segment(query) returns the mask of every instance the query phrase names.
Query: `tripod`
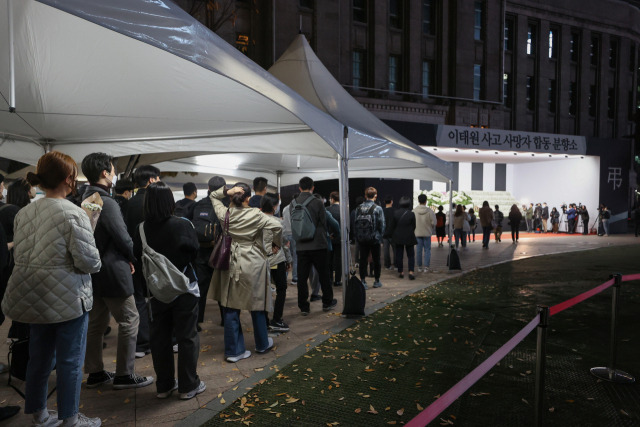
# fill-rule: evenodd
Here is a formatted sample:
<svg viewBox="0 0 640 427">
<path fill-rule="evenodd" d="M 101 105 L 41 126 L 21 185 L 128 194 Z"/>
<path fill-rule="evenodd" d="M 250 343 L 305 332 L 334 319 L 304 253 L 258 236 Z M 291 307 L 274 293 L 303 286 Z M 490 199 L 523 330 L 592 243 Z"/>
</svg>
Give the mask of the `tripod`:
<svg viewBox="0 0 640 427">
<path fill-rule="evenodd" d="M 598 227 L 601 222 L 602 218 L 602 213 L 599 213 L 591 227 L 589 228 L 589 232 L 594 231 L 595 229 L 596 234 L 600 235 L 599 234 L 599 232 Z M 595 225 L 598 224 L 598 226 Z"/>
</svg>

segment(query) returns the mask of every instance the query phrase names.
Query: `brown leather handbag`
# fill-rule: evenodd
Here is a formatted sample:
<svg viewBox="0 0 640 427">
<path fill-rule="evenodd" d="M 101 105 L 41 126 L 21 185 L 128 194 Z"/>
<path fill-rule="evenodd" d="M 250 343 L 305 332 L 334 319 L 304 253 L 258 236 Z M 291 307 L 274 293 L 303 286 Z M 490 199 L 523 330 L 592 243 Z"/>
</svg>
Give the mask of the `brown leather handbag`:
<svg viewBox="0 0 640 427">
<path fill-rule="evenodd" d="M 231 252 L 231 245 L 232 239 L 229 233 L 229 218 L 230 214 L 228 208 L 224 220 L 223 231 L 219 235 L 216 240 L 208 263 L 211 268 L 222 270 L 228 270 Z"/>
</svg>

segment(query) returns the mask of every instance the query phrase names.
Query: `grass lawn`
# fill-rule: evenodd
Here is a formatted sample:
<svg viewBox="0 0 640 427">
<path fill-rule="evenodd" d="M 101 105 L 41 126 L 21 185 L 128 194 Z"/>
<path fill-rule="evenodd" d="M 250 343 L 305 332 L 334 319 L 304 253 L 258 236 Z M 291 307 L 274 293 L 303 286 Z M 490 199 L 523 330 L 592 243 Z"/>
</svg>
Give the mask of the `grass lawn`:
<svg viewBox="0 0 640 427">
<path fill-rule="evenodd" d="M 640 244 L 527 259 L 475 271 L 430 287 L 387 306 L 307 352 L 304 356 L 276 372 L 211 420 L 205 425 L 222 425 L 231 422 L 249 425 L 356 426 L 400 425 L 406 423 L 501 346 L 535 316 L 537 304 L 554 305 L 606 281 L 610 273 L 640 274 Z M 580 426 L 640 426 L 640 385 L 617 385 L 598 380 L 589 373 L 589 367 L 608 365 L 611 289 L 551 318 L 547 344 L 547 360 L 545 425 Z M 431 425 L 491 426 L 532 425 L 533 415 L 536 335 L 535 330 L 483 378 L 440 415 Z M 640 315 L 640 282 L 627 282 L 622 285 L 622 300 L 619 322 L 618 368 L 640 376 Z"/>
</svg>

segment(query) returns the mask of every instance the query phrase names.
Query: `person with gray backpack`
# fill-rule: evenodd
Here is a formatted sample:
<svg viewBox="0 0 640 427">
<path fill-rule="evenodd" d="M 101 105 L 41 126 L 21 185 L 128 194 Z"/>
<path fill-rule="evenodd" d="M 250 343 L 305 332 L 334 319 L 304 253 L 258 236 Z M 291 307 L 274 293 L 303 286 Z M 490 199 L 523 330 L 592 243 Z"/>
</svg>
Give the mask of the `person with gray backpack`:
<svg viewBox="0 0 640 427">
<path fill-rule="evenodd" d="M 337 300 L 333 298 L 333 288 L 330 280 L 327 256 L 328 245 L 327 240 L 326 211 L 321 200 L 313 196 L 314 182 L 310 177 L 303 177 L 299 182 L 300 195 L 292 201 L 290 211 L 292 235 L 296 242 L 297 259 L 298 293 L 298 306 L 303 316 L 307 316 L 310 312 L 309 291 L 307 282 L 312 265 L 317 270 L 322 291 L 323 311 L 333 310 L 337 304 Z"/>
<path fill-rule="evenodd" d="M 199 244 L 195 229 L 189 220 L 174 216 L 175 204 L 172 191 L 164 182 L 160 181 L 149 185 L 145 195 L 143 209 L 144 220 L 137 229 L 133 239 L 135 256 L 141 260 L 143 274 L 148 287 L 150 320 L 150 341 L 153 364 L 157 377 L 156 384 L 157 398 L 164 399 L 170 397 L 174 391 L 178 390 L 180 399 L 188 400 L 205 391 L 206 386 L 196 373 L 200 346 L 199 336 L 197 331 L 198 305 L 200 295 L 195 271 L 192 265 L 197 255 Z M 172 332 L 178 344 L 177 381 L 175 373 Z"/>
</svg>

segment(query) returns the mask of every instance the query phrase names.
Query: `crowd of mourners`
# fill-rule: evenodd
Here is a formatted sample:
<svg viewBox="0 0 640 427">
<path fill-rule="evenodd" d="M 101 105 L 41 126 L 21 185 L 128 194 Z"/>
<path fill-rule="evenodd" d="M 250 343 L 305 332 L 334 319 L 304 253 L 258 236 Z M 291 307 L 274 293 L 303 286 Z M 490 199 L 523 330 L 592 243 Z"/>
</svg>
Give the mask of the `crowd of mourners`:
<svg viewBox="0 0 640 427">
<path fill-rule="evenodd" d="M 35 171 L 9 184 L 5 201 L 0 201 L 0 290 L 2 297 L 1 324 L 5 315 L 13 321 L 8 336 L 15 342 L 27 342 L 24 413 L 32 414 L 34 426 L 100 426 L 101 418 L 90 418 L 79 412 L 80 387 L 86 373 L 86 388 L 110 385 L 116 390 L 145 387 L 155 383 L 157 399 L 168 399 L 174 392 L 182 399 L 191 399 L 207 388 L 198 375 L 199 337 L 209 297 L 217 302 L 224 331 L 224 358 L 232 364 L 252 356 L 245 344 L 240 317 L 241 310 L 250 312 L 256 354 L 268 353 L 275 344 L 269 333 L 285 333 L 290 330 L 283 317 L 288 282 L 297 287 L 300 316 L 310 315 L 312 302 L 321 300 L 323 312 L 337 307 L 332 288 L 342 286 L 342 245 L 345 238 L 353 245 L 351 266 L 358 271 L 364 288 L 383 286 L 380 279 L 382 267 L 404 278 L 404 258 L 406 254 L 409 280 L 414 280 L 417 273 L 430 273 L 432 235 L 441 248 L 448 234 L 447 216 L 440 205 L 436 211 L 427 205 L 427 195 L 420 194 L 415 208 L 409 196 L 401 197 L 396 207 L 390 195 L 379 201 L 376 188 L 368 187 L 350 212 L 349 236 L 341 236 L 339 192 L 330 193 L 328 208 L 309 177 L 302 178 L 290 204 L 281 210 L 279 194 L 268 192 L 267 178 L 256 177 L 251 188 L 242 182 L 229 186 L 221 176 L 209 179 L 207 196 L 197 201 L 197 186 L 190 182 L 183 186 L 185 198 L 175 203 L 172 189 L 160 180 L 160 170 L 148 164 L 137 167 L 130 180 L 117 178 L 113 157 L 103 153 L 88 154 L 79 167 L 71 157 L 53 150 L 40 158 Z M 487 201 L 478 209 L 456 206 L 451 226 L 457 247 L 475 241 L 475 230 L 480 224 L 483 248 L 488 249 L 491 232 L 500 243 L 505 217 L 497 205 L 492 210 Z M 550 212 L 546 204 L 526 207 L 512 206 L 507 216 L 514 244 L 518 241 L 521 222 L 528 231 L 557 232 L 561 215 L 554 207 Z M 150 263 L 157 257 L 184 282 L 170 299 L 160 296 L 158 271 Z M 112 317 L 118 326 L 115 372 L 106 370 L 103 362 L 104 336 L 108 334 Z M 585 206 L 562 207 L 570 230 L 574 231 L 578 216 L 588 225 L 589 217 Z M 135 374 L 135 360 L 150 355 L 157 378 Z M 48 378 L 56 368 L 57 409 L 47 409 Z M 19 412 L 19 407 L 0 407 L 0 421 Z M 608 235 L 607 207 L 602 207 L 599 216 Z M 80 170 L 89 183 L 79 187 L 77 181 Z M 45 195 L 34 202 L 36 185 Z M 0 195 L 5 184 L 0 174 Z M 177 370 L 173 354 L 178 353 Z"/>
</svg>

